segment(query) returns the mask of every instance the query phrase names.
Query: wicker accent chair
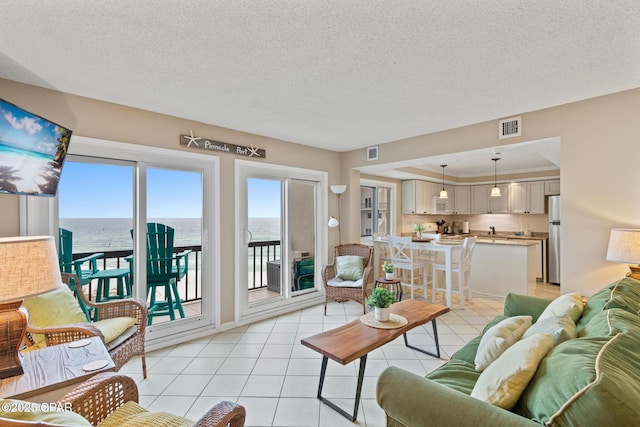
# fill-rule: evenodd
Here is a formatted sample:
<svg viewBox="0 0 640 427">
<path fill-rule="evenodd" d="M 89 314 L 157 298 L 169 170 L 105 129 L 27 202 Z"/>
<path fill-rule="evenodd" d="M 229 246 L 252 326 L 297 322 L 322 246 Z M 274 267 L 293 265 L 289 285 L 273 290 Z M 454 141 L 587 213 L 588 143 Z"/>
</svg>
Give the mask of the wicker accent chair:
<svg viewBox="0 0 640 427">
<path fill-rule="evenodd" d="M 77 299 L 83 303 L 96 316 L 95 321 L 117 318 L 127 317 L 135 319 L 135 324 L 127 329 L 118 337 L 106 345 L 108 351 L 116 366 L 116 370 L 120 370 L 128 361 L 138 356 L 141 356 L 143 377 L 147 378 L 145 351 L 145 330 L 147 323 L 147 307 L 144 301 L 134 298 L 130 298 L 97 303 L 88 300 L 82 291 L 75 285 L 79 283 L 77 274 L 61 273 L 62 280 L 74 293 Z M 105 338 L 100 330 L 94 326 L 89 321 L 85 323 L 64 324 L 44 327 L 39 327 L 30 323 L 27 326 L 26 342 L 30 345 L 35 345 L 33 334 L 42 334 L 47 346 L 57 345 L 94 336 L 100 336 L 104 343 Z"/>
<path fill-rule="evenodd" d="M 322 267 L 322 279 L 325 292 L 324 314 L 326 314 L 328 300 L 333 300 L 339 302 L 343 302 L 347 300 L 353 300 L 363 305 L 363 313 L 366 313 L 367 286 L 369 283 L 372 270 L 371 264 L 373 251 L 372 247 L 361 244 L 345 244 L 334 247 L 334 259 L 332 263 Z M 363 257 L 363 272 L 361 281 L 351 281 L 347 280 L 343 282 L 336 280 L 337 276 L 336 258 L 340 256 L 348 256 L 346 255 L 359 256 Z"/>
<path fill-rule="evenodd" d="M 172 425 L 200 427 L 244 427 L 246 414 L 243 406 L 227 401 L 221 401 L 214 406 L 196 422 L 165 412 L 150 412 L 138 405 L 138 390 L 135 381 L 127 376 L 111 372 L 107 372 L 96 375 L 73 389 L 64 396 L 54 405 L 58 408 L 69 408 L 72 412 L 81 416 L 92 425 L 109 426 L 131 425 L 155 427 Z M 28 425 L 52 425 L 44 423 L 35 423 L 29 421 L 11 420 L 0 417 L 0 425 L 13 425 L 17 426 Z"/>
</svg>

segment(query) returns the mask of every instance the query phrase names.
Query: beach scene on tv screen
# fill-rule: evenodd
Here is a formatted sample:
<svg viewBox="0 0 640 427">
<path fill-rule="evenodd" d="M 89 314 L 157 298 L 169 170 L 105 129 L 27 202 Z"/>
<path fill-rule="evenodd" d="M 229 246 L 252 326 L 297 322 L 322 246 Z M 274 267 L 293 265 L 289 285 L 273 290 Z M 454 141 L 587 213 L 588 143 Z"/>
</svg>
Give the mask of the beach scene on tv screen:
<svg viewBox="0 0 640 427">
<path fill-rule="evenodd" d="M 21 109 L 0 99 L 0 192 L 41 195 L 55 195 L 64 159 L 66 155 L 71 134 L 70 130 Z"/>
</svg>

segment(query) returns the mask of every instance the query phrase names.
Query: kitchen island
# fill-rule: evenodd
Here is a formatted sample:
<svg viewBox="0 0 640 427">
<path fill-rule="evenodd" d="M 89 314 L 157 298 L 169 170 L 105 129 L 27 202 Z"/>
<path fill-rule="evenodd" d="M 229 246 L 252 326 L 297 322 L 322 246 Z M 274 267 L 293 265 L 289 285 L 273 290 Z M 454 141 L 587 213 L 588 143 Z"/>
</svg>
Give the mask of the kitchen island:
<svg viewBox="0 0 640 427">
<path fill-rule="evenodd" d="M 471 272 L 471 286 L 473 293 L 499 297 L 504 297 L 507 293 L 512 292 L 526 295 L 530 285 L 535 285 L 542 264 L 540 247 L 541 242 L 536 240 L 506 239 L 486 237 L 479 237 L 478 241 L 473 254 Z"/>
<path fill-rule="evenodd" d="M 535 285 L 537 278 L 542 276 L 542 253 L 541 248 L 542 240 L 536 239 L 509 238 L 505 236 L 485 236 L 479 236 L 473 253 L 470 279 L 472 292 L 476 294 L 498 297 L 503 297 L 510 292 L 528 294 L 529 285 Z M 381 273 L 377 270 L 381 264 L 379 257 L 385 253 L 384 249 L 389 245 L 386 239 L 378 239 L 374 242 L 374 271 Z M 414 242 L 414 250 L 427 250 L 432 249 L 432 244 L 426 243 Z M 457 240 L 462 244 L 462 236 L 454 239 L 446 239 L 442 242 L 453 243 Z M 457 284 L 455 280 L 452 291 L 457 290 Z"/>
</svg>

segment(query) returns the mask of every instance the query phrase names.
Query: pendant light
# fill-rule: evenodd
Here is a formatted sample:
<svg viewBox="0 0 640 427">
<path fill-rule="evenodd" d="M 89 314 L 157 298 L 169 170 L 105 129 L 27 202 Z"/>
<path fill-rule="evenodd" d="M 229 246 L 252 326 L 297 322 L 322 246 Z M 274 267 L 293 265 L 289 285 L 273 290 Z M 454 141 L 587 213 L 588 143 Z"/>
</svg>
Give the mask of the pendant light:
<svg viewBox="0 0 640 427">
<path fill-rule="evenodd" d="M 443 168 L 442 177 L 442 183 L 443 187 L 439 195 L 439 198 L 444 199 L 448 199 L 448 194 L 444 187 L 444 170 L 447 165 L 439 165 Z"/>
<path fill-rule="evenodd" d="M 493 158 L 494 164 L 494 187 L 492 188 L 490 196 L 493 197 L 500 197 L 501 195 L 501 191 L 499 187 L 497 187 L 497 161 L 501 159 L 499 158 Z"/>
</svg>

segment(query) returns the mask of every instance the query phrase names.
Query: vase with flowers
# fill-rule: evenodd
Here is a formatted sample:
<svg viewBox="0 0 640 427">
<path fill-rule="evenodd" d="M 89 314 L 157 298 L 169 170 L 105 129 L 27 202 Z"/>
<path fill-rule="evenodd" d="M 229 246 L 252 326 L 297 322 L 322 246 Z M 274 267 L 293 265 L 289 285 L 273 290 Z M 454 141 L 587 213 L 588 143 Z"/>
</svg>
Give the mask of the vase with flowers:
<svg viewBox="0 0 640 427">
<path fill-rule="evenodd" d="M 424 226 L 420 223 L 418 223 L 414 225 L 414 231 L 416 231 L 416 235 L 418 239 L 420 239 L 422 238 L 422 234 L 424 230 Z"/>
<path fill-rule="evenodd" d="M 382 265 L 382 269 L 385 273 L 385 278 L 386 280 L 390 280 L 395 278 L 395 266 L 392 264 L 385 261 Z"/>
</svg>

